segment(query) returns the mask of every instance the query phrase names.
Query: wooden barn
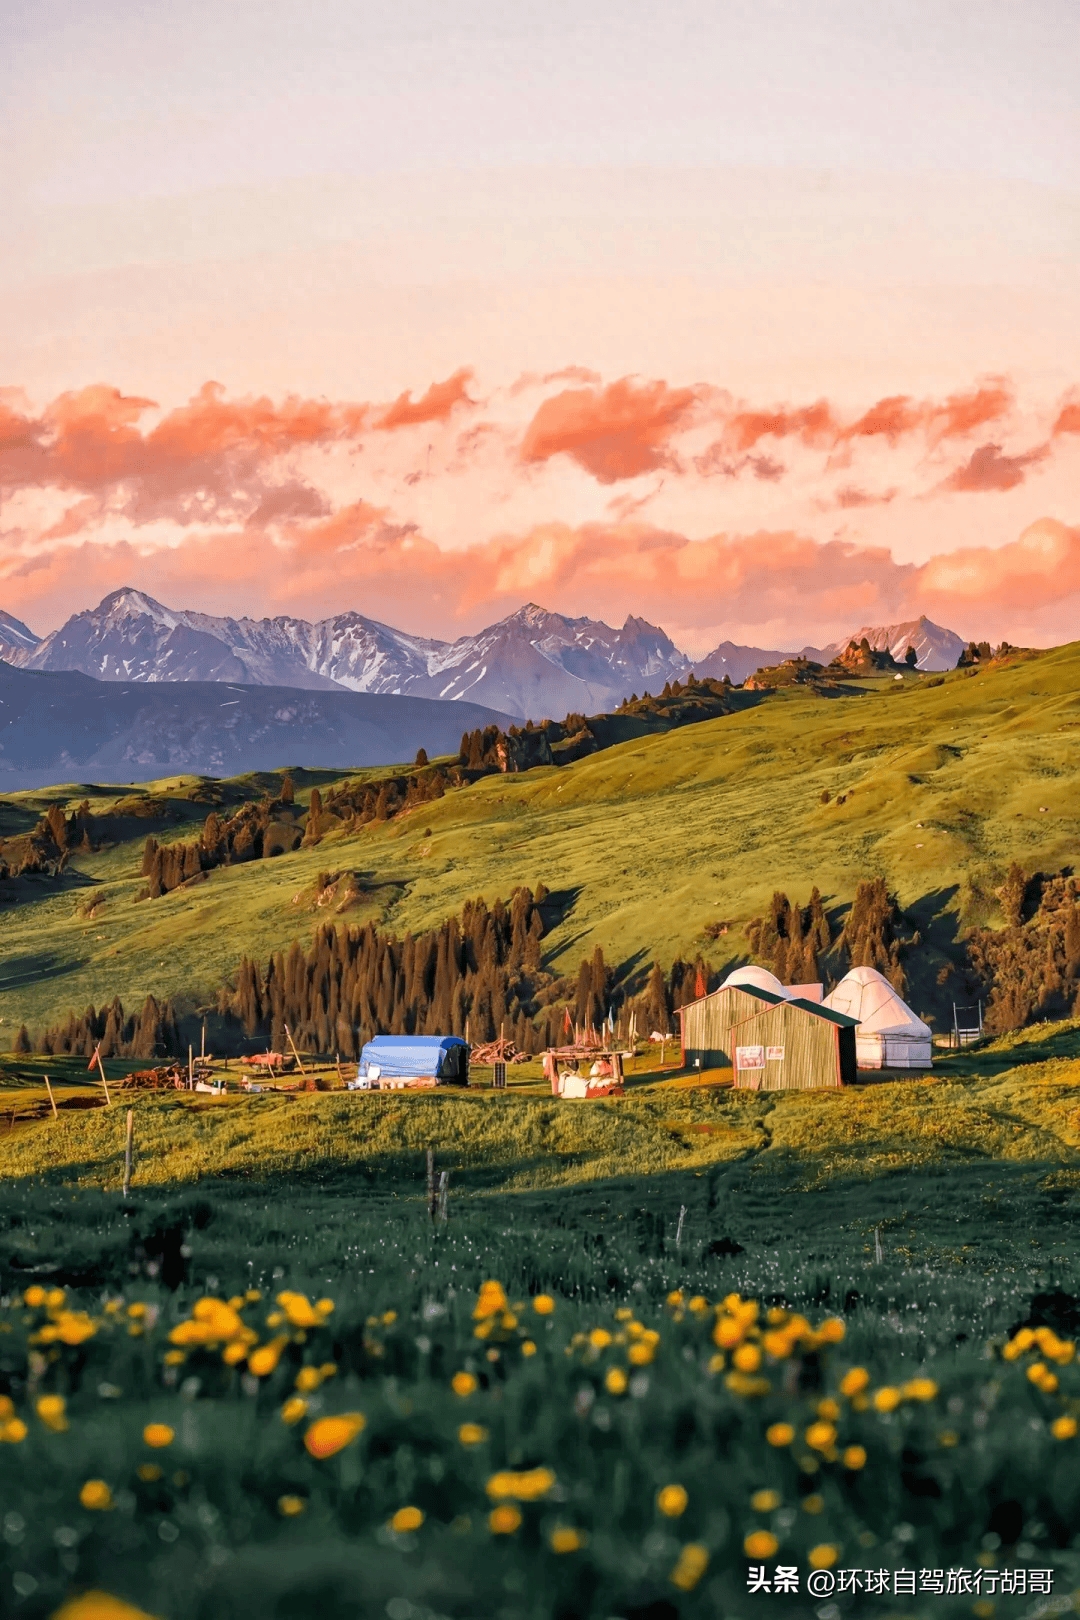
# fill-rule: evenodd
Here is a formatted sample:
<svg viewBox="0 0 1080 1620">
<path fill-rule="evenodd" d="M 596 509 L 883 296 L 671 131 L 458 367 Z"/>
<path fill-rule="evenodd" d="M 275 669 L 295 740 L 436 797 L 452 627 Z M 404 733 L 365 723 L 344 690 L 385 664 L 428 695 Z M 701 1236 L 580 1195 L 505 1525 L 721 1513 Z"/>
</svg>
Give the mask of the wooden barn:
<svg viewBox="0 0 1080 1620">
<path fill-rule="evenodd" d="M 679 1009 L 682 1065 L 686 1067 L 704 1069 L 733 1066 L 732 1028 L 782 1001 L 783 997 L 751 984 L 725 984 L 715 991 Z"/>
<path fill-rule="evenodd" d="M 734 1027 L 729 1035 L 733 1050 L 734 1085 L 738 1087 L 763 1090 L 835 1088 L 856 1083 L 856 1019 L 800 997 L 779 1001 L 754 1013 Z"/>
</svg>

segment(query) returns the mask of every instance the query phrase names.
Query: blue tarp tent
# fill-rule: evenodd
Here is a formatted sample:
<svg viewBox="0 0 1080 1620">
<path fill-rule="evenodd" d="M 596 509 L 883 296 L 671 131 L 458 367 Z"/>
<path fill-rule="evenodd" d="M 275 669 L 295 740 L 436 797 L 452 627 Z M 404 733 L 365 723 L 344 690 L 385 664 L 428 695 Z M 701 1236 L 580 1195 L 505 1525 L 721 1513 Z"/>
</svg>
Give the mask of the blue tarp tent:
<svg viewBox="0 0 1080 1620">
<path fill-rule="evenodd" d="M 468 1083 L 468 1045 L 461 1037 L 452 1036 L 376 1036 L 362 1047 L 358 1071 L 358 1081 L 398 1078 L 432 1077 L 444 1083 Z"/>
</svg>

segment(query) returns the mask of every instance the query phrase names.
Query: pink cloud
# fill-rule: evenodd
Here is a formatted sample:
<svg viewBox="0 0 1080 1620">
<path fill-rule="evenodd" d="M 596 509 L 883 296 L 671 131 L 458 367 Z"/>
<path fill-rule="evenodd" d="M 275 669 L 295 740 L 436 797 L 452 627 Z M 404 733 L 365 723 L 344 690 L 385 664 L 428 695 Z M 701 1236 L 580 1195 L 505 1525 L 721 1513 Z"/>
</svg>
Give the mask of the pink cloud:
<svg viewBox="0 0 1080 1620">
<path fill-rule="evenodd" d="M 519 454 L 524 463 L 543 463 L 558 454 L 567 454 L 601 483 L 612 483 L 672 464 L 667 447 L 672 436 L 685 422 L 699 395 L 694 388 L 669 389 L 664 381 L 640 384 L 626 377 L 603 389 L 591 388 L 564 391 L 542 402 L 525 433 Z"/>
<path fill-rule="evenodd" d="M 977 448 L 966 463 L 956 469 L 939 487 L 943 492 L 969 492 L 1009 491 L 1024 482 L 1028 468 L 1044 460 L 1049 448 L 1045 445 L 1015 456 L 1002 455 L 1000 444 L 986 444 Z"/>
</svg>

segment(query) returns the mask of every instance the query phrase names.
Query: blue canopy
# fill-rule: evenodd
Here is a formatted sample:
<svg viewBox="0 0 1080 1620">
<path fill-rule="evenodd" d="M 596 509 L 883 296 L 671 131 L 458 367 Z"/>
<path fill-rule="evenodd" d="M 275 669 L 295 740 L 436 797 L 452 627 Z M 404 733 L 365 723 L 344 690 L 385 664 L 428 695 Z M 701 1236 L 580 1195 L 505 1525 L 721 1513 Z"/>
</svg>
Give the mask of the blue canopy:
<svg viewBox="0 0 1080 1620">
<path fill-rule="evenodd" d="M 365 1044 L 361 1053 L 358 1073 L 361 1078 L 366 1076 L 369 1065 L 377 1066 L 382 1076 L 407 1078 L 426 1076 L 440 1077 L 446 1074 L 457 1076 L 462 1072 L 462 1052 L 467 1053 L 467 1044 L 461 1037 L 451 1036 L 377 1036 Z"/>
</svg>

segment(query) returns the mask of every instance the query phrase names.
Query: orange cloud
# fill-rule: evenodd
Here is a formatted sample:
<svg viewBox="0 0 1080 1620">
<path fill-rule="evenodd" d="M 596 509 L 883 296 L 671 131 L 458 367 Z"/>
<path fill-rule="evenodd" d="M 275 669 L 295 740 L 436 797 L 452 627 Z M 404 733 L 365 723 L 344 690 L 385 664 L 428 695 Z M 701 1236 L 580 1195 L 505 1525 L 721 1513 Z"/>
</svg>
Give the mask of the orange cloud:
<svg viewBox="0 0 1080 1620">
<path fill-rule="evenodd" d="M 947 492 L 981 492 L 1010 490 L 1024 481 L 1027 468 L 1042 461 L 1048 453 L 1048 446 L 1042 446 L 1016 456 L 1003 456 L 1000 444 L 985 444 L 975 450 L 967 462 L 953 472 L 938 488 Z"/>
<path fill-rule="evenodd" d="M 855 486 L 849 485 L 836 490 L 835 505 L 843 510 L 891 503 L 897 492 L 895 488 L 876 494 L 865 491 Z"/>
<path fill-rule="evenodd" d="M 1080 434 L 1080 403 L 1075 401 L 1064 404 L 1054 424 L 1052 431 L 1053 437 L 1063 433 Z"/>
<path fill-rule="evenodd" d="M 639 384 L 625 377 L 603 389 L 591 388 L 564 391 L 542 402 L 525 432 L 519 456 L 524 463 L 541 463 L 560 453 L 567 454 L 601 483 L 609 484 L 672 464 L 666 448 L 671 437 L 685 422 L 699 395 L 695 388 L 670 389 L 663 381 Z"/>
<path fill-rule="evenodd" d="M 475 403 L 468 395 L 467 386 L 473 375 L 470 368 L 462 368 L 444 382 L 432 384 L 421 398 L 414 402 L 409 391 L 403 393 L 374 424 L 378 428 L 387 430 L 434 421 L 445 421 L 458 404 L 471 405 Z"/>
<path fill-rule="evenodd" d="M 745 451 L 756 445 L 761 438 L 768 436 L 780 438 L 796 435 L 809 445 L 835 442 L 838 429 L 830 405 L 822 400 L 812 405 L 795 409 L 781 408 L 774 411 L 740 411 L 731 416 L 726 426 L 726 438 L 731 447 L 738 451 Z"/>
<path fill-rule="evenodd" d="M 1002 379 L 996 379 L 972 392 L 951 394 L 941 406 L 926 406 L 926 421 L 929 433 L 934 442 L 953 437 L 962 437 L 991 421 L 997 420 L 1008 414 L 1014 403 L 1013 392 Z"/>
</svg>

